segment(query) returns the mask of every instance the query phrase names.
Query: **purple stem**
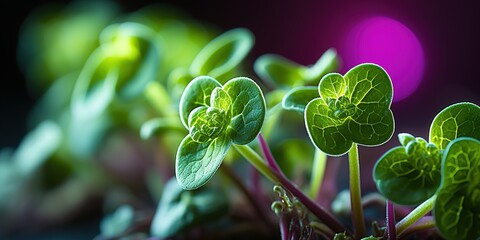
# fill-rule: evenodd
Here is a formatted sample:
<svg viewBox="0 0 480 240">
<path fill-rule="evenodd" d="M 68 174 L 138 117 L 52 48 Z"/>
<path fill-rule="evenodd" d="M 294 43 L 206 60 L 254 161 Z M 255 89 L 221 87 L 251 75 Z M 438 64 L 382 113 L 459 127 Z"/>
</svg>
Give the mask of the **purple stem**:
<svg viewBox="0 0 480 240">
<path fill-rule="evenodd" d="M 267 165 L 273 170 L 277 173 L 283 175 L 282 171 L 275 160 L 264 138 L 261 134 L 259 134 L 259 138 L 260 146 L 262 150 L 262 152 L 266 160 Z"/>
<path fill-rule="evenodd" d="M 388 239 L 391 240 L 395 240 L 397 239 L 396 235 L 395 218 L 395 212 L 393 203 L 387 200 L 386 203 L 386 211 L 387 229 Z"/>
<path fill-rule="evenodd" d="M 280 225 L 281 239 L 284 240 L 289 240 L 290 233 L 289 228 L 289 226 L 291 219 L 284 215 L 280 216 Z"/>
<path fill-rule="evenodd" d="M 342 232 L 346 231 L 350 235 L 352 234 L 351 230 L 346 228 L 343 224 L 324 208 L 316 203 L 303 193 L 299 188 L 286 178 L 286 177 L 279 167 L 268 146 L 263 137 L 259 135 L 260 144 L 262 152 L 267 162 L 267 165 L 272 169 L 274 174 L 276 175 L 283 187 L 291 193 L 316 216 L 325 224 L 331 228 L 335 232 Z"/>
</svg>

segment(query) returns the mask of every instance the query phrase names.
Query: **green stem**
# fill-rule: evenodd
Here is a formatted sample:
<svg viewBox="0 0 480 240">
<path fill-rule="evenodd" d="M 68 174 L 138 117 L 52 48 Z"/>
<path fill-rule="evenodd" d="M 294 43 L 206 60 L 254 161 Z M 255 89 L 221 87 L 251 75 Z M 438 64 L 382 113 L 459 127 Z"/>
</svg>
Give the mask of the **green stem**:
<svg viewBox="0 0 480 240">
<path fill-rule="evenodd" d="M 401 235 L 400 234 L 417 221 L 424 216 L 429 212 L 430 212 L 436 199 L 436 195 L 435 195 L 425 201 L 417 207 L 400 221 L 396 224 L 397 234 Z"/>
<path fill-rule="evenodd" d="M 427 216 L 422 218 L 414 224 L 408 228 L 400 235 L 398 235 L 398 239 L 409 239 L 409 236 L 414 233 L 417 232 L 424 230 L 431 229 L 435 227 L 435 221 L 433 217 L 434 216 Z"/>
<path fill-rule="evenodd" d="M 278 178 L 265 163 L 262 157 L 256 153 L 253 149 L 246 145 L 239 145 L 233 144 L 234 148 L 243 156 L 259 171 L 273 183 L 277 185 L 281 185 L 280 181 Z"/>
<path fill-rule="evenodd" d="M 350 187 L 351 205 L 353 217 L 353 224 L 355 228 L 355 238 L 358 239 L 361 237 L 365 236 L 366 232 L 366 228 L 365 227 L 363 209 L 361 199 L 361 193 L 360 168 L 358 154 L 358 147 L 356 143 L 353 143 L 353 145 L 349 151 L 349 155 Z"/>
<path fill-rule="evenodd" d="M 327 156 L 326 154 L 317 148 L 315 150 L 313 167 L 312 169 L 312 173 L 309 192 L 309 196 L 313 199 L 317 199 L 318 195 L 320 192 L 321 184 L 322 184 L 325 171 Z"/>
</svg>

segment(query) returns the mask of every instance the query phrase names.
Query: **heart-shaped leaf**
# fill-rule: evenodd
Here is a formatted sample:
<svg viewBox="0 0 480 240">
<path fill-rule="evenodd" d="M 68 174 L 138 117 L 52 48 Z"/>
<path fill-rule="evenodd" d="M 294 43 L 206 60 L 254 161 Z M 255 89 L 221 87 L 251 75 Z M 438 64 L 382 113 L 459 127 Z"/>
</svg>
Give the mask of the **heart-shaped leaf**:
<svg viewBox="0 0 480 240">
<path fill-rule="evenodd" d="M 436 225 L 442 234 L 448 239 L 479 239 L 480 237 L 480 171 L 480 141 L 476 139 L 464 137 L 460 137 L 450 142 L 447 146 L 442 161 L 442 180 L 437 196 L 433 211 L 435 219 Z"/>
<path fill-rule="evenodd" d="M 434 195 L 440 183 L 441 175 L 440 176 L 441 155 L 437 147 L 421 138 L 415 138 L 409 134 L 400 134 L 399 139 L 403 146 L 395 147 L 384 154 L 377 162 L 374 168 L 374 180 L 380 193 L 381 193 L 394 203 L 405 205 L 419 204 Z"/>
<path fill-rule="evenodd" d="M 336 156 L 345 154 L 351 147 L 353 142 L 368 146 L 373 146 L 382 144 L 389 140 L 393 134 L 394 128 L 393 114 L 390 109 L 390 105 L 393 97 L 393 91 L 392 84 L 388 75 L 383 68 L 374 64 L 362 64 L 353 68 L 346 73 L 344 77 L 337 73 L 333 73 L 325 75 L 320 82 L 319 87 L 320 97 L 313 100 L 308 103 L 305 110 L 305 119 L 309 135 L 311 139 L 318 148 L 327 154 Z"/>
<path fill-rule="evenodd" d="M 249 30 L 242 28 L 238 28 L 226 32 L 214 39 L 206 45 L 194 59 L 190 68 L 190 74 L 193 76 L 208 75 L 221 80 L 225 79 L 225 76 L 237 66 L 238 66 L 250 51 L 253 46 L 254 40 L 254 36 Z"/>
<path fill-rule="evenodd" d="M 466 102 L 462 102 L 450 106 L 438 113 L 431 124 L 429 136 L 430 136 L 430 141 L 436 145 L 441 149 L 445 149 L 449 142 L 459 137 L 464 136 L 480 139 L 480 107 L 472 103 Z"/>
</svg>

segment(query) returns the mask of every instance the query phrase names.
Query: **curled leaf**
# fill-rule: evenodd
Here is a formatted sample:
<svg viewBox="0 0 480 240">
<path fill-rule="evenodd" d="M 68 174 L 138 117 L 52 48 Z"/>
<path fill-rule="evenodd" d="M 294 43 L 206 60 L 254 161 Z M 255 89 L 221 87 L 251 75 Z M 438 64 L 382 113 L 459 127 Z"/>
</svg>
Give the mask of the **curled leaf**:
<svg viewBox="0 0 480 240">
<path fill-rule="evenodd" d="M 234 69 L 247 55 L 253 46 L 254 40 L 254 36 L 249 30 L 242 28 L 237 28 L 226 32 L 214 39 L 206 45 L 194 59 L 190 68 L 190 72 L 192 76 L 208 75 L 220 79 L 224 79 L 225 75 Z"/>
</svg>

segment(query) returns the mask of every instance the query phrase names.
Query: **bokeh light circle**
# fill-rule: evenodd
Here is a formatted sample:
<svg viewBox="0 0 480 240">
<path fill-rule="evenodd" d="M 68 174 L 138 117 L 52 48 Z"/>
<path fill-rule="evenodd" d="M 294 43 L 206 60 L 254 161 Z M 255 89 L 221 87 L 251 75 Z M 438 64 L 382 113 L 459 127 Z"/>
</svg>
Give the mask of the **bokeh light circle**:
<svg viewBox="0 0 480 240">
<path fill-rule="evenodd" d="M 343 57 L 345 67 L 348 69 L 358 64 L 368 62 L 377 64 L 385 68 L 392 80 L 394 89 L 394 103 L 406 98 L 413 93 L 420 83 L 424 70 L 425 60 L 423 50 L 419 41 L 413 32 L 403 24 L 393 19 L 386 17 L 380 16 L 366 19 L 354 26 L 346 37 L 345 42 L 345 47 L 346 51 Z"/>
</svg>

